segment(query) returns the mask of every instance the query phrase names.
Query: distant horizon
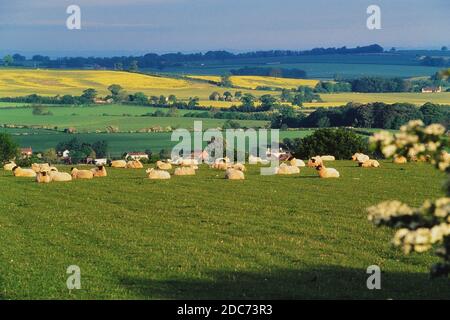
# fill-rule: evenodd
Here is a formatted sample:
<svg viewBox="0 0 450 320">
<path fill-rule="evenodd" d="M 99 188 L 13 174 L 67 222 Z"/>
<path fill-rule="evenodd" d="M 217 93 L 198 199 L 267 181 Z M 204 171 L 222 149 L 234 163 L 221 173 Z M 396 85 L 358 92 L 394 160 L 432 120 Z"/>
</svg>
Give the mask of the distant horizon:
<svg viewBox="0 0 450 320">
<path fill-rule="evenodd" d="M 270 51 L 274 50 L 287 51 L 304 51 L 311 50 L 315 48 L 328 48 L 333 47 L 340 48 L 342 47 L 353 48 L 353 46 L 344 45 L 338 46 L 322 46 L 306 48 L 284 48 L 262 49 L 258 48 L 252 49 L 233 49 L 223 48 L 199 50 L 187 50 L 183 51 L 177 50 L 170 51 L 154 50 L 119 50 L 115 51 L 107 50 L 82 50 L 58 51 L 54 50 L 40 51 L 29 50 L 25 51 L 17 50 L 0 50 L 0 58 L 6 55 L 21 54 L 29 59 L 35 55 L 43 55 L 52 58 L 50 59 L 68 57 L 68 58 L 79 57 L 104 57 L 106 58 L 118 56 L 142 56 L 146 54 L 152 53 L 160 55 L 166 54 L 179 53 L 184 54 L 205 53 L 209 51 L 226 51 L 235 54 L 262 51 Z M 385 51 L 389 51 L 392 47 L 396 49 L 396 51 L 441 51 L 442 46 L 430 47 L 423 47 L 419 46 L 415 47 L 407 47 L 385 46 L 381 45 Z M 354 47 L 360 46 L 360 47 L 371 44 L 361 44 Z"/>
</svg>

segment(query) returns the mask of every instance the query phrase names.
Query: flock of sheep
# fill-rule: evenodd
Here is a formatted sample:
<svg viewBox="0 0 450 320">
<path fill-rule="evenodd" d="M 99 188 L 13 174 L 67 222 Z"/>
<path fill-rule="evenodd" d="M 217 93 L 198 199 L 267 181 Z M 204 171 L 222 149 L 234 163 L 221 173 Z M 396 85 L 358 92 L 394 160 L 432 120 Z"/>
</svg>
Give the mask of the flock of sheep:
<svg viewBox="0 0 450 320">
<path fill-rule="evenodd" d="M 65 182 L 77 179 L 91 179 L 107 176 L 107 171 L 105 166 L 101 165 L 89 170 L 81 170 L 77 168 L 72 168 L 70 173 L 63 172 L 59 172 L 57 168 L 48 164 L 32 164 L 31 168 L 25 169 L 18 166 L 12 161 L 4 165 L 4 170 L 8 171 L 12 171 L 14 176 L 19 177 L 28 177 L 35 178 L 38 183 Z M 300 174 L 300 167 L 312 167 L 316 169 L 320 178 L 339 178 L 340 174 L 336 169 L 326 167 L 323 161 L 335 161 L 335 156 L 316 156 L 308 160 L 306 165 L 304 161 L 291 157 L 274 169 L 273 174 L 282 175 Z M 147 178 L 154 180 L 163 180 L 170 179 L 171 175 L 168 170 L 172 170 L 175 167 L 173 175 L 178 176 L 191 176 L 196 175 L 199 163 L 197 159 L 185 159 L 181 158 L 174 161 L 170 160 L 164 161 L 157 161 L 155 168 L 150 168 L 146 170 Z M 231 163 L 228 158 L 219 158 L 209 167 L 216 170 L 225 171 L 225 179 L 234 180 L 244 180 L 246 168 L 244 164 L 240 163 Z M 356 153 L 352 156 L 352 160 L 358 162 L 359 166 L 365 168 L 377 168 L 380 166 L 379 162 L 362 153 Z M 116 168 L 133 169 L 144 169 L 143 164 L 138 160 L 127 161 L 123 160 L 115 160 L 110 163 L 110 167 Z M 268 164 L 269 160 L 249 155 L 249 164 Z M 402 156 L 394 159 L 394 163 L 406 163 Z"/>
</svg>

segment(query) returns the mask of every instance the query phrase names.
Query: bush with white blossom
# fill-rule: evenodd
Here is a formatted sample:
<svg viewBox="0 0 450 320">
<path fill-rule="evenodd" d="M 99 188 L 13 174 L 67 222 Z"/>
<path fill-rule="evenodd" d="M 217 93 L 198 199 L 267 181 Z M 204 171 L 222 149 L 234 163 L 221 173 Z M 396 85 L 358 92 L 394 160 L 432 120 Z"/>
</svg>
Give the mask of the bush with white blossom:
<svg viewBox="0 0 450 320">
<path fill-rule="evenodd" d="M 393 241 L 394 245 L 402 248 L 405 253 L 415 252 L 422 253 L 436 247 L 436 254 L 443 260 L 431 267 L 431 277 L 446 276 L 450 275 L 450 154 L 445 151 L 448 144 L 445 134 L 446 129 L 441 124 L 432 124 L 426 127 L 421 120 L 414 120 L 401 127 L 399 132 L 395 134 L 385 131 L 374 134 L 369 140 L 372 148 L 381 152 L 388 158 L 395 156 L 402 156 L 412 159 L 421 159 L 429 161 L 439 170 L 447 173 L 446 196 L 432 201 L 426 201 L 420 208 L 413 208 L 397 200 L 387 201 L 368 208 L 368 219 L 378 226 L 388 226 L 397 229 Z"/>
</svg>

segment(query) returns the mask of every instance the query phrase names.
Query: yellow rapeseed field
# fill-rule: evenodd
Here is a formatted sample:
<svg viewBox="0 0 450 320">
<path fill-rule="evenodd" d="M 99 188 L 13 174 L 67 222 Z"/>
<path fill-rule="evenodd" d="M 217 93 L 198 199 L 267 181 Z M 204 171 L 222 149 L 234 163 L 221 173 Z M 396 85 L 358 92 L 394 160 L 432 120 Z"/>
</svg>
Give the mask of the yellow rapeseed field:
<svg viewBox="0 0 450 320">
<path fill-rule="evenodd" d="M 319 80 L 309 79 L 300 79 L 278 78 L 273 77 L 253 76 L 232 76 L 230 78 L 233 85 L 235 86 L 252 89 L 259 87 L 287 88 L 286 89 L 296 88 L 300 86 L 307 86 L 312 87 L 316 86 Z"/>
<path fill-rule="evenodd" d="M 200 89 L 198 84 L 193 84 L 188 81 L 184 80 L 125 72 L 96 70 L 38 70 L 16 69 L 2 69 L 0 72 L 0 96 L 14 95 L 15 96 L 35 93 L 44 95 L 69 94 L 78 95 L 85 89 L 90 88 L 94 88 L 101 94 L 107 94 L 107 87 L 112 84 L 118 84 L 125 88 L 128 92 L 136 92 L 140 91 L 150 94 L 163 91 L 191 90 L 196 88 Z M 213 86 L 210 87 L 212 92 Z M 209 86 L 205 84 L 202 86 Z"/>
</svg>

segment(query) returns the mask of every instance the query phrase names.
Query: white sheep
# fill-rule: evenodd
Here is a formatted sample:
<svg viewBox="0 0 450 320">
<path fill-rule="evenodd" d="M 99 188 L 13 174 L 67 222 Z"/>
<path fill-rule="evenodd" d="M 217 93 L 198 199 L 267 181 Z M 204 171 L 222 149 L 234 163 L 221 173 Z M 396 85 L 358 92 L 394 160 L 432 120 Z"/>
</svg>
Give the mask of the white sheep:
<svg viewBox="0 0 450 320">
<path fill-rule="evenodd" d="M 36 177 L 36 173 L 34 170 L 30 169 L 23 169 L 17 166 L 12 169 L 12 171 L 14 176 L 17 177 Z"/>
<path fill-rule="evenodd" d="M 69 173 L 63 172 L 50 171 L 49 174 L 53 182 L 63 182 L 72 181 L 72 177 Z"/>
<path fill-rule="evenodd" d="M 4 164 L 3 169 L 6 171 L 12 171 L 14 167 L 18 166 L 14 163 L 16 162 L 11 161 L 11 162 Z"/>
<path fill-rule="evenodd" d="M 326 168 L 323 164 L 319 164 L 321 165 L 316 166 L 316 170 L 318 171 L 320 179 L 321 178 L 339 178 L 340 176 L 339 172 L 336 169 L 332 168 Z"/>
<path fill-rule="evenodd" d="M 193 167 L 182 166 L 175 169 L 174 174 L 176 176 L 188 176 L 195 175 L 196 173 L 195 168 Z"/>
<path fill-rule="evenodd" d="M 225 179 L 234 180 L 244 180 L 245 178 L 245 176 L 243 172 L 242 171 L 230 168 L 231 169 L 227 169 L 225 175 Z"/>
<path fill-rule="evenodd" d="M 287 175 L 296 174 L 300 173 L 300 169 L 298 167 L 289 165 L 283 163 L 279 166 L 277 171 L 275 172 L 279 175 Z"/>
<path fill-rule="evenodd" d="M 146 171 L 149 179 L 156 180 L 161 180 L 170 179 L 171 177 L 169 172 L 161 170 L 156 170 L 152 168 L 148 169 Z"/>
</svg>

